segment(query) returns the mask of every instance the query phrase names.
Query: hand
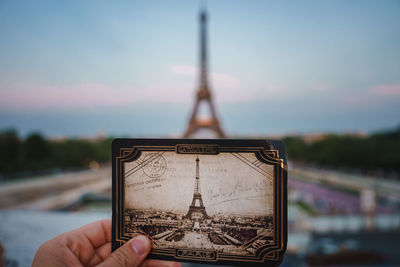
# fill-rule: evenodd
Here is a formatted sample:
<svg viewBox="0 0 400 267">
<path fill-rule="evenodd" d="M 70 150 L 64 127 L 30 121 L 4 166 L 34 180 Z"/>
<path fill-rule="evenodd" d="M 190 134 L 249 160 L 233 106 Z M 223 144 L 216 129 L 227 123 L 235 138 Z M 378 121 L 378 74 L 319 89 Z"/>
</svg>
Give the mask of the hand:
<svg viewBox="0 0 400 267">
<path fill-rule="evenodd" d="M 4 253 L 4 249 L 2 244 L 1 243 L 0 241 L 0 267 L 5 267 Z"/>
<path fill-rule="evenodd" d="M 51 266 L 90 266 L 107 267 L 111 266 L 126 267 L 154 267 L 158 266 L 167 267 L 172 266 L 177 267 L 181 265 L 176 262 L 152 260 L 144 260 L 151 249 L 151 242 L 146 236 L 142 235 L 136 237 L 125 244 L 111 254 L 111 219 L 106 219 L 89 224 L 75 230 L 60 235 L 44 243 L 38 250 L 33 261 L 32 267 Z"/>
</svg>

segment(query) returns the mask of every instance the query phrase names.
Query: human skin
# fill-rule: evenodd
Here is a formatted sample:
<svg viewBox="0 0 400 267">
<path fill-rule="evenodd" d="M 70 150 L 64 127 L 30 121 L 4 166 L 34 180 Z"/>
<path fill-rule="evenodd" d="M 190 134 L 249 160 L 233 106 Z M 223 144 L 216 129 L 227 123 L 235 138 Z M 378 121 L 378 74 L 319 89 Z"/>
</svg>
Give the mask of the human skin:
<svg viewBox="0 0 400 267">
<path fill-rule="evenodd" d="M 170 261 L 147 260 L 146 257 L 151 249 L 151 242 L 146 236 L 140 235 L 131 240 L 115 251 L 111 254 L 111 219 L 104 219 L 84 226 L 72 231 L 64 233 L 44 243 L 37 251 L 32 264 L 33 267 L 52 266 L 90 266 L 107 267 L 111 266 L 124 267 L 153 267 L 157 266 L 164 267 L 176 267 L 181 266 L 179 263 Z"/>
<path fill-rule="evenodd" d="M 4 267 L 5 266 L 4 253 L 4 249 L 2 244 L 1 243 L 0 241 L 0 267 Z"/>
</svg>

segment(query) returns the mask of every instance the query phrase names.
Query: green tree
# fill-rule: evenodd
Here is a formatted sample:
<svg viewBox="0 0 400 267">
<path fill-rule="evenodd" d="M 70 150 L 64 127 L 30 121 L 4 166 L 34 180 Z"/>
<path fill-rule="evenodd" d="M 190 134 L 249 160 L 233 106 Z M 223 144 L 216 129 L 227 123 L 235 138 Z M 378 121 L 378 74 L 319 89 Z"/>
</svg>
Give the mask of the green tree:
<svg viewBox="0 0 400 267">
<path fill-rule="evenodd" d="M 48 142 L 41 134 L 37 133 L 31 133 L 27 138 L 24 143 L 24 169 L 32 171 L 45 170 L 54 167 L 53 153 L 52 152 L 50 146 Z"/>
<path fill-rule="evenodd" d="M 7 130 L 0 133 L 0 173 L 7 173 L 14 172 L 18 170 L 20 166 L 21 156 L 21 142 L 15 130 Z"/>
</svg>

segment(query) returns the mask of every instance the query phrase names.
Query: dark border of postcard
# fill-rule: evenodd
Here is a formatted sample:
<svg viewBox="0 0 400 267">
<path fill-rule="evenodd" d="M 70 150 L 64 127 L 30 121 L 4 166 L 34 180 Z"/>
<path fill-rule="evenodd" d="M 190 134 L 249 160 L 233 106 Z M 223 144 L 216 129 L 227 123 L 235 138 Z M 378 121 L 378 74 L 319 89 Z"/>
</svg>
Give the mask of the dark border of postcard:
<svg viewBox="0 0 400 267">
<path fill-rule="evenodd" d="M 287 247 L 287 164 L 283 142 L 274 140 L 248 140 L 226 139 L 114 139 L 112 145 L 112 207 L 113 211 L 112 226 L 112 251 L 116 250 L 135 235 L 124 232 L 124 163 L 133 161 L 139 158 L 142 151 L 172 151 L 179 152 L 180 147 L 191 147 L 195 149 L 180 150 L 182 153 L 199 154 L 242 153 L 253 152 L 260 161 L 274 166 L 274 180 L 273 184 L 274 202 L 273 226 L 274 242 L 258 249 L 255 255 L 234 255 L 217 251 L 196 249 L 157 249 L 153 248 L 148 257 L 156 259 L 182 261 L 197 263 L 228 265 L 241 265 L 252 266 L 263 265 L 278 266 L 282 260 Z"/>
</svg>

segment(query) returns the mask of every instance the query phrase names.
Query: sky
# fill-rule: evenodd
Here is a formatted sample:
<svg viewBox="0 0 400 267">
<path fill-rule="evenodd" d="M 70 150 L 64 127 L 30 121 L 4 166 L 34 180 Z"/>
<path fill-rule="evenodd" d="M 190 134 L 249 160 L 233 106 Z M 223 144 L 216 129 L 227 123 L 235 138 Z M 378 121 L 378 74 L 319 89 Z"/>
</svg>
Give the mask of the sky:
<svg viewBox="0 0 400 267">
<path fill-rule="evenodd" d="M 159 156 L 152 152 L 143 151 L 141 158 L 145 161 L 153 158 L 161 167 L 149 168 L 150 164 L 143 165 L 134 161 L 124 163 L 125 175 L 124 203 L 126 208 L 151 209 L 187 213 L 189 205 L 193 199 L 196 173 L 196 158 L 199 159 L 200 192 L 208 215 L 222 214 L 232 215 L 232 213 L 244 215 L 269 215 L 273 213 L 273 179 L 274 165 L 260 164 L 254 153 L 240 153 L 240 157 L 232 153 L 222 153 L 218 155 L 183 155 L 174 152 L 164 152 Z M 195 205 L 201 205 L 197 200 Z"/>
<path fill-rule="evenodd" d="M 101 132 L 111 136 L 154 137 L 180 136 L 185 130 L 198 88 L 199 42 L 199 12 L 202 5 L 200 1 L 104 1 L 22 1 L 0 0 L 0 130 L 16 129 L 22 137 L 32 132 L 40 132 L 49 137 L 77 137 L 94 136 Z M 400 120 L 400 1 L 351 1 L 270 1 L 210 0 L 205 3 L 208 15 L 209 84 L 222 126 L 230 136 L 241 136 L 325 132 L 371 132 L 399 127 Z"/>
</svg>

